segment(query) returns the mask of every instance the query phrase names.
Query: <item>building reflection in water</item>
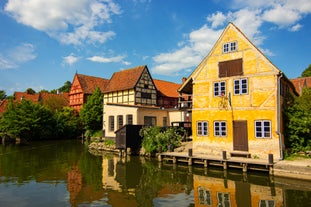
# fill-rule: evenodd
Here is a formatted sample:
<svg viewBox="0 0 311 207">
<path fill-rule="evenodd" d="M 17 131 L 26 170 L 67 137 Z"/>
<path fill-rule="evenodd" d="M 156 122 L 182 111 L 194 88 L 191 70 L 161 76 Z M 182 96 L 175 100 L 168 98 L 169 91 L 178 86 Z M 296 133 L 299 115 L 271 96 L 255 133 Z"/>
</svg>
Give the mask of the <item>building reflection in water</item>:
<svg viewBox="0 0 311 207">
<path fill-rule="evenodd" d="M 221 169 L 213 168 L 206 169 L 180 165 L 165 164 L 146 161 L 142 158 L 138 157 L 130 157 L 124 158 L 114 157 L 110 159 L 103 159 L 102 168 L 103 170 L 102 183 L 107 196 L 107 203 L 113 206 L 165 206 L 165 204 L 175 205 L 186 202 L 188 204 L 182 206 L 227 207 L 247 207 L 251 206 L 262 207 L 282 207 L 290 206 L 286 200 L 287 190 L 286 184 L 279 183 L 275 182 L 275 178 L 265 174 L 255 173 L 242 174 L 240 171 L 231 171 L 225 172 Z"/>
</svg>

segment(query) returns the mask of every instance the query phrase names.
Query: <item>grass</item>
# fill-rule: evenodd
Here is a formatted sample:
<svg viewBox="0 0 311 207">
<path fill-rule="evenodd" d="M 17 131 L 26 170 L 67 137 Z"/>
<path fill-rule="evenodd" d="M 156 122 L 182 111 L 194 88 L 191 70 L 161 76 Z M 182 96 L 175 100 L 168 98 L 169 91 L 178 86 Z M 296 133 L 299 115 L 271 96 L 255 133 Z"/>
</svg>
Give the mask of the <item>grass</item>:
<svg viewBox="0 0 311 207">
<path fill-rule="evenodd" d="M 298 154 L 294 153 L 296 154 L 291 154 L 286 156 L 285 159 L 285 160 L 292 161 L 304 159 L 311 159 L 309 156 Z"/>
</svg>

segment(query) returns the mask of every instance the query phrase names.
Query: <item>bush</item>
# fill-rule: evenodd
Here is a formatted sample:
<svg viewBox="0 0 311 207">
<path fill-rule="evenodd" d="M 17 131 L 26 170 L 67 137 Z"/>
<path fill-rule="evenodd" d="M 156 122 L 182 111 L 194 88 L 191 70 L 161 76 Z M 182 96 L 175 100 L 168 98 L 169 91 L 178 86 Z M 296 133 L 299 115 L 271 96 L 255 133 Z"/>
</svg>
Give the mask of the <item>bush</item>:
<svg viewBox="0 0 311 207">
<path fill-rule="evenodd" d="M 157 127 L 145 127 L 140 130 L 140 136 L 143 137 L 142 143 L 142 147 L 144 147 L 147 153 L 153 154 L 160 151 L 165 151 L 172 150 L 175 148 L 180 146 L 181 144 L 182 137 L 182 133 L 180 133 L 180 129 L 178 129 L 174 127 L 165 128 Z"/>
</svg>

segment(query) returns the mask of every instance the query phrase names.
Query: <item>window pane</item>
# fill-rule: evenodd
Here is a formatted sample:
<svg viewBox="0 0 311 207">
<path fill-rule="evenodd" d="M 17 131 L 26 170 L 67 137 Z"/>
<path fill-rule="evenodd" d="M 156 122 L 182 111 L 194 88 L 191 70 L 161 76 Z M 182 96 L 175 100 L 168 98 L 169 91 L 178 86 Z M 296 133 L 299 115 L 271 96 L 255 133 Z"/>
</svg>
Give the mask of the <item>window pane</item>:
<svg viewBox="0 0 311 207">
<path fill-rule="evenodd" d="M 240 94 L 240 81 L 238 80 L 234 80 L 234 93 L 235 95 Z"/>
<path fill-rule="evenodd" d="M 248 89 L 247 79 L 242 79 L 241 82 L 241 94 L 247 94 L 248 92 L 247 88 Z"/>
</svg>

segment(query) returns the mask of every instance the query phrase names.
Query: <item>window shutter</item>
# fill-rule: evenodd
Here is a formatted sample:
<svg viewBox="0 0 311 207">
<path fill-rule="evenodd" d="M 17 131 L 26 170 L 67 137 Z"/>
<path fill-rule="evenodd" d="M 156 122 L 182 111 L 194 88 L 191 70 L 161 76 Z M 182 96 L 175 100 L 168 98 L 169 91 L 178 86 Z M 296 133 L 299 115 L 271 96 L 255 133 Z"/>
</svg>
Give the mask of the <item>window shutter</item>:
<svg viewBox="0 0 311 207">
<path fill-rule="evenodd" d="M 228 61 L 229 66 L 230 64 L 229 68 L 230 68 L 229 76 L 236 76 L 243 75 L 242 63 L 242 59 L 238 59 L 234 60 Z"/>
<path fill-rule="evenodd" d="M 219 78 L 226 77 L 227 77 L 227 66 L 226 62 L 219 62 Z"/>
</svg>

